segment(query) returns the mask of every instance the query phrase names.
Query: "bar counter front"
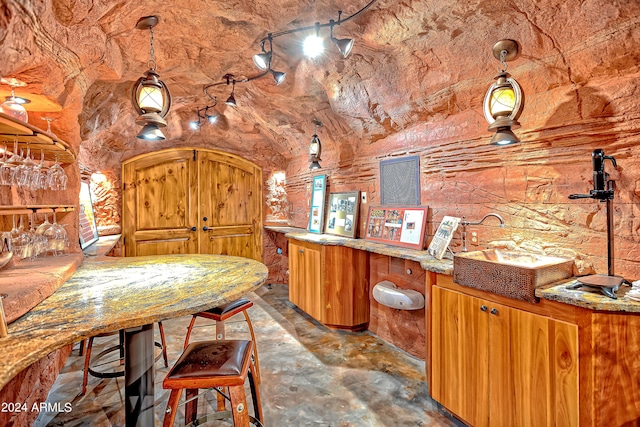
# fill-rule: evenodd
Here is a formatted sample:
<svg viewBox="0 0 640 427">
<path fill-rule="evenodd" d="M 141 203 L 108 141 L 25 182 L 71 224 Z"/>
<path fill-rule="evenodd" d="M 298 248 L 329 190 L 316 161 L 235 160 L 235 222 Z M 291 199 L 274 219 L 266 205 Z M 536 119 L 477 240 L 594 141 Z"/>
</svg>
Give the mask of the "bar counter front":
<svg viewBox="0 0 640 427">
<path fill-rule="evenodd" d="M 127 425 L 153 426 L 153 323 L 202 311 L 233 301 L 258 288 L 266 281 L 268 270 L 262 263 L 247 258 L 219 255 L 159 255 L 155 256 L 117 258 L 100 257 L 84 262 L 71 277 L 55 292 L 27 313 L 9 325 L 7 337 L 0 339 L 2 354 L 0 361 L 0 390 L 16 375 L 54 350 L 101 333 L 125 329 L 126 348 L 125 355 L 125 405 Z"/>
</svg>

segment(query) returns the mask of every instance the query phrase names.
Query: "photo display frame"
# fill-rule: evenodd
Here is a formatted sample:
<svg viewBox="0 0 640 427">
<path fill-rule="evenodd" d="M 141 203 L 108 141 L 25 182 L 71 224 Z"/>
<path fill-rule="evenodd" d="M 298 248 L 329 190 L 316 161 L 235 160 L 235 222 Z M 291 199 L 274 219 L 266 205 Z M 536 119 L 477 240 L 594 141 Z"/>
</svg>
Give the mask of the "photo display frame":
<svg viewBox="0 0 640 427">
<path fill-rule="evenodd" d="M 365 235 L 365 240 L 373 241 L 420 250 L 424 249 L 426 225 L 427 219 L 428 207 L 379 206 L 370 206 L 369 211 Z"/>
<path fill-rule="evenodd" d="M 308 226 L 307 228 L 309 232 L 321 234 L 323 232 L 324 224 L 326 200 L 326 175 L 313 176 L 312 185 L 312 194 L 310 206 L 310 213 Z"/>
<path fill-rule="evenodd" d="M 351 192 L 330 193 L 329 198 L 325 226 L 325 233 L 337 235 L 351 238 L 355 238 L 358 225 L 358 221 L 360 198 L 360 191 L 355 191 Z"/>
<path fill-rule="evenodd" d="M 444 216 L 427 250 L 428 253 L 437 259 L 442 259 L 447 249 L 460 222 L 460 218 L 449 216 Z"/>
<path fill-rule="evenodd" d="M 84 249 L 99 239 L 92 201 L 89 184 L 85 182 L 81 182 L 79 198 L 79 203 L 80 207 L 79 212 L 79 237 L 81 249 Z"/>
</svg>

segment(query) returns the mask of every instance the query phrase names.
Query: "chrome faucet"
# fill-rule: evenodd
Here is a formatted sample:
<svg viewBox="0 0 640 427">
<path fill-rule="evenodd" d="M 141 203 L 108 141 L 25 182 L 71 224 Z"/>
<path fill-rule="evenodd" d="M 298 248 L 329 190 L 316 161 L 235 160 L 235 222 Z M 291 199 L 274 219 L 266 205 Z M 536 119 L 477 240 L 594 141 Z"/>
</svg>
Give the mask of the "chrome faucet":
<svg viewBox="0 0 640 427">
<path fill-rule="evenodd" d="M 463 217 L 460 223 L 462 226 L 462 252 L 468 252 L 466 244 L 466 234 L 467 232 L 466 227 L 470 225 L 480 225 L 489 217 L 496 217 L 500 222 L 500 227 L 504 227 L 505 225 L 504 219 L 499 215 L 495 213 L 489 213 L 484 216 L 480 221 L 476 222 L 472 222 L 468 221 Z"/>
</svg>

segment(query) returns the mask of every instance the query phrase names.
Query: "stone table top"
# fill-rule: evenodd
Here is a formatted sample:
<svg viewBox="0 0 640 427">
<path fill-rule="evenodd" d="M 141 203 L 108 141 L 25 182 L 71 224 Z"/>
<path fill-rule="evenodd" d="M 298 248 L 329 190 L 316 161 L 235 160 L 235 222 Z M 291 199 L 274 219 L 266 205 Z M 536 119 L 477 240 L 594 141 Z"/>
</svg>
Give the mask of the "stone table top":
<svg viewBox="0 0 640 427">
<path fill-rule="evenodd" d="M 394 246 L 362 239 L 356 239 L 326 234 L 319 234 L 311 233 L 304 229 L 291 227 L 271 226 L 264 226 L 265 229 L 277 232 L 284 233 L 285 237 L 296 240 L 323 245 L 328 245 L 343 246 L 374 253 L 419 262 L 424 270 L 436 273 L 448 275 L 452 275 L 453 271 L 453 260 L 450 258 L 445 258 L 441 260 L 435 258 L 429 254 L 424 249 L 423 251 Z"/>
<path fill-rule="evenodd" d="M 617 299 L 613 299 L 602 294 L 598 289 L 583 287 L 573 290 L 566 287 L 577 283 L 578 281 L 574 278 L 552 284 L 536 289 L 535 294 L 537 297 L 594 310 L 640 313 L 640 302 L 631 299 L 626 297 L 627 292 L 632 288 L 629 286 L 621 286 L 616 293 Z"/>
<path fill-rule="evenodd" d="M 237 299 L 261 286 L 266 280 L 268 271 L 265 265 L 252 259 L 220 255 L 158 255 L 154 256 L 120 258 L 100 257 L 85 261 L 67 281 L 54 293 L 7 327 L 10 335 L 0 340 L 1 355 L 0 360 L 0 389 L 6 385 L 16 374 L 54 350 L 100 333 L 138 326 L 202 311 Z"/>
</svg>

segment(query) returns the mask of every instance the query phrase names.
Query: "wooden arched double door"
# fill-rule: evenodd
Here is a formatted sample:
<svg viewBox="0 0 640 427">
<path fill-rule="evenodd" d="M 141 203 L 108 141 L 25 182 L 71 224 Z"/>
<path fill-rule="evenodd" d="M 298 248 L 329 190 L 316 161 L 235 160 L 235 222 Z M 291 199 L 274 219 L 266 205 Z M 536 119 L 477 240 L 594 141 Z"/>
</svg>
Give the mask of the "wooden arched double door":
<svg viewBox="0 0 640 427">
<path fill-rule="evenodd" d="M 138 156 L 123 162 L 122 168 L 123 188 L 123 214 L 122 218 L 125 256 L 136 256 L 166 254 L 220 254 L 240 256 L 262 261 L 262 169 L 253 163 L 237 156 L 219 151 L 200 148 L 178 148 L 158 151 Z"/>
</svg>

